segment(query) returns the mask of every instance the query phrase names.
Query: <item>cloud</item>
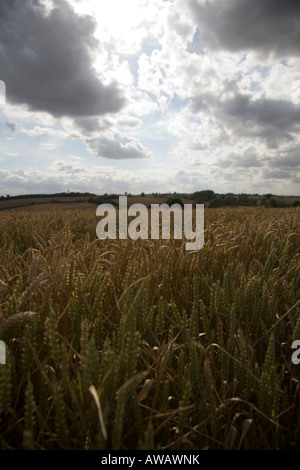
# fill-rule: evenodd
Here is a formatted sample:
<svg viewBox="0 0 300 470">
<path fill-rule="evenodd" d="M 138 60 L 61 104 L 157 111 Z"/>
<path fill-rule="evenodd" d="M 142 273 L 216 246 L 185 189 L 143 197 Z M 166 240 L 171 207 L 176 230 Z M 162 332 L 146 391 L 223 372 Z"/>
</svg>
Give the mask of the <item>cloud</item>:
<svg viewBox="0 0 300 470">
<path fill-rule="evenodd" d="M 38 125 L 31 128 L 20 127 L 18 132 L 32 137 L 46 135 L 59 138 L 65 138 L 67 135 L 65 131 L 61 129 L 59 129 L 52 127 L 40 126 Z"/>
<path fill-rule="evenodd" d="M 300 24 L 299 20 L 300 10 L 300 3 L 296 0 L 225 0 L 201 1 L 189 0 L 189 6 L 193 16 L 200 29 L 200 43 L 202 48 L 208 46 L 214 49 L 234 52 L 241 51 L 255 51 L 262 55 L 268 55 L 272 54 L 278 57 L 300 56 Z"/>
<path fill-rule="evenodd" d="M 7 119 L 5 121 L 6 126 L 9 128 L 13 135 L 14 134 L 18 131 L 18 124 L 15 122 L 11 121 Z"/>
<path fill-rule="evenodd" d="M 78 173 L 83 173 L 87 171 L 83 168 L 75 167 L 74 166 L 69 164 L 65 164 L 64 162 L 59 161 L 58 163 L 57 161 L 56 167 L 58 171 L 67 173 L 71 174 Z"/>
<path fill-rule="evenodd" d="M 96 117 L 79 117 L 81 118 L 76 118 L 74 121 L 75 126 L 85 135 L 87 134 L 89 135 L 101 131 L 106 130 L 112 126 L 112 124 L 108 119 L 104 118 L 100 119 Z"/>
<path fill-rule="evenodd" d="M 292 138 L 289 132 L 294 131 L 299 127 L 300 121 L 300 110 L 295 107 L 291 102 L 284 100 L 265 99 L 253 100 L 248 96 L 237 94 L 232 98 L 227 100 L 219 106 L 217 113 L 226 123 L 237 130 L 239 134 L 250 136 L 256 136 L 265 138 L 269 147 L 276 148 L 282 141 L 291 140 Z"/>
<path fill-rule="evenodd" d="M 122 128 L 132 129 L 139 128 L 142 126 L 142 122 L 139 118 L 132 116 L 123 116 L 125 117 L 121 117 L 116 120 L 116 125 Z"/>
<path fill-rule="evenodd" d="M 195 140 L 191 142 L 189 148 L 193 150 L 207 150 L 209 147 L 210 146 L 206 143 L 204 143 L 200 140 L 196 139 Z"/>
<path fill-rule="evenodd" d="M 280 129 L 286 130 L 292 125 L 300 122 L 300 110 L 295 107 L 291 102 L 283 100 L 267 99 L 252 100 L 250 96 L 237 94 L 234 97 L 229 99 L 222 103 L 221 109 L 225 116 L 241 119 L 244 121 L 248 121 L 255 122 L 262 126 L 271 126 Z"/>
<path fill-rule="evenodd" d="M 97 194 L 111 193 L 121 194 L 125 191 L 135 194 L 139 193 L 143 190 L 145 192 L 160 191 L 163 184 L 167 184 L 170 180 L 170 174 L 166 171 L 156 170 L 154 175 L 149 173 L 146 169 L 134 170 L 120 169 L 110 165 L 87 167 L 85 172 L 79 172 L 57 171 L 57 166 L 60 162 L 62 166 L 69 166 L 69 161 L 56 161 L 46 170 L 34 170 L 30 169 L 20 170 L 16 169 L 6 170 L 0 169 L 0 186 L 1 190 L 0 195 L 45 193 L 52 194 L 56 192 L 62 192 L 68 189 L 71 191 L 89 192 Z M 172 182 L 173 182 L 174 190 L 178 189 L 175 180 L 175 173 Z"/>
<path fill-rule="evenodd" d="M 38 0 L 1 0 L 0 7 L 0 62 L 1 78 L 6 82 L 7 100 L 15 104 L 26 104 L 31 110 L 48 112 L 56 117 L 67 116 L 75 117 L 90 116 L 95 116 L 119 111 L 126 103 L 116 83 L 105 85 L 99 80 L 92 65 L 92 53 L 96 48 L 101 49 L 93 34 L 96 26 L 95 22 L 91 16 L 78 16 L 66 0 L 55 0 L 55 8 L 48 12 Z"/>
<path fill-rule="evenodd" d="M 115 119 L 103 117 L 102 118 L 94 117 L 82 117 L 74 119 L 74 124 L 79 130 L 83 137 L 89 136 L 94 136 L 100 132 L 108 131 L 110 129 L 115 128 L 122 128 L 130 130 L 138 128 L 142 126 L 142 121 L 138 118 L 133 116 L 127 115 L 115 117 Z"/>
<path fill-rule="evenodd" d="M 251 147 L 240 153 L 230 152 L 227 157 L 221 159 L 216 163 L 223 168 L 233 167 L 236 168 L 254 168 L 263 166 L 264 162 L 258 156 L 255 148 Z"/>
<path fill-rule="evenodd" d="M 232 97 L 222 100 L 210 94 L 197 96 L 191 99 L 191 111 L 195 113 L 200 111 L 209 112 L 217 119 L 221 120 L 227 127 L 233 129 L 236 136 L 255 137 L 264 139 L 270 148 L 277 148 L 280 144 L 292 141 L 293 137 L 291 133 L 297 131 L 300 125 L 300 109 L 291 102 L 283 99 L 270 99 L 264 98 L 253 100 L 250 95 L 235 93 Z"/>
<path fill-rule="evenodd" d="M 112 135 L 108 136 L 103 136 L 96 138 L 86 140 L 88 147 L 93 154 L 106 158 L 119 160 L 124 159 L 140 159 L 147 158 L 151 157 L 151 152 L 142 145 L 139 140 L 133 138 L 129 138 L 122 134 L 116 132 Z"/>
<path fill-rule="evenodd" d="M 268 166 L 272 168 L 276 168 L 284 170 L 287 170 L 291 172 L 300 171 L 300 160 L 299 156 L 300 152 L 300 146 L 299 144 L 294 146 L 287 151 L 286 152 L 282 152 L 279 156 L 276 156 L 272 159 L 268 161 Z"/>
<path fill-rule="evenodd" d="M 264 178 L 269 179 L 290 179 L 291 176 L 289 172 L 284 170 L 280 170 L 274 169 L 275 170 L 270 170 L 267 168 L 265 168 L 262 174 Z"/>
</svg>

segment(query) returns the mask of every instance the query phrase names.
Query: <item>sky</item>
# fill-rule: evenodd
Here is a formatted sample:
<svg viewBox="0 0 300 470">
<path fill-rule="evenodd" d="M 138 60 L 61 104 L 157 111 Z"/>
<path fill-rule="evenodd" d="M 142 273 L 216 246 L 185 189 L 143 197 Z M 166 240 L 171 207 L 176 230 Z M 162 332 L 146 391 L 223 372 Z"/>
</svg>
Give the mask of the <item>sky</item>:
<svg viewBox="0 0 300 470">
<path fill-rule="evenodd" d="M 219 193 L 243 193 L 300 195 L 300 0 L 29 0 L 0 0 L 0 156 L 0 195 L 15 195 L 75 191 L 108 194 L 168 192 L 189 193 L 209 189 Z"/>
</svg>

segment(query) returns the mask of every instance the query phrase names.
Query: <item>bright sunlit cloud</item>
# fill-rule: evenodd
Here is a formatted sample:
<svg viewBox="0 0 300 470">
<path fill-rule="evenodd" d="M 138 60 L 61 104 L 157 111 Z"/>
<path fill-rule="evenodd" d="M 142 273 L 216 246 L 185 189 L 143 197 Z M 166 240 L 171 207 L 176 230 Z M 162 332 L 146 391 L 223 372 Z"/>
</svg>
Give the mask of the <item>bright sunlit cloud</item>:
<svg viewBox="0 0 300 470">
<path fill-rule="evenodd" d="M 141 46 L 141 41 L 148 35 L 144 25 L 154 20 L 155 12 L 147 0 L 131 0 L 127 2 L 123 0 L 112 0 L 108 1 L 90 0 L 83 0 L 75 3 L 76 10 L 82 14 L 89 13 L 94 17 L 97 23 L 97 27 L 95 35 L 102 43 L 111 43 L 111 46 L 118 48 L 118 52 L 122 54 L 135 54 Z"/>
</svg>

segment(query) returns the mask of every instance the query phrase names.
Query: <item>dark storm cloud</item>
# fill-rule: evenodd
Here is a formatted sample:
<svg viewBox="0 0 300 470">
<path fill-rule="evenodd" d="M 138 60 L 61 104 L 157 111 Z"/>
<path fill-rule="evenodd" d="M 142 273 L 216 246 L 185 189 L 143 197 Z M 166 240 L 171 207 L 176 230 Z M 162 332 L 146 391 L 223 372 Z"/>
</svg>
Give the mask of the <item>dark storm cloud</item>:
<svg viewBox="0 0 300 470">
<path fill-rule="evenodd" d="M 299 130 L 300 122 L 300 108 L 296 106 L 291 102 L 284 100 L 269 99 L 263 98 L 256 100 L 252 100 L 250 96 L 237 93 L 236 94 L 222 101 L 211 95 L 200 95 L 191 99 L 191 108 L 192 112 L 196 113 L 200 111 L 209 111 L 218 119 L 222 121 L 226 126 L 234 130 L 236 135 L 248 137 L 258 137 L 264 139 L 270 148 L 277 148 L 280 144 L 292 141 L 294 137 L 289 133 Z"/>
<path fill-rule="evenodd" d="M 235 52 L 253 50 L 265 55 L 271 53 L 279 57 L 300 56 L 300 0 L 214 0 L 203 3 L 196 0 L 189 0 L 189 6 L 195 19 L 199 26 L 201 37 L 201 47 L 208 47 Z"/>
<path fill-rule="evenodd" d="M 76 14 L 66 0 L 54 0 L 55 7 L 48 15 L 38 0 L 1 0 L 0 5 L 0 77 L 6 84 L 7 100 L 14 103 L 27 105 L 31 110 L 46 111 L 55 116 L 71 116 L 75 117 L 100 115 L 109 112 L 116 112 L 124 106 L 125 102 L 116 84 L 104 85 L 100 82 L 92 68 L 92 61 L 89 52 L 99 46 L 93 35 L 95 28 L 95 21 L 89 16 L 80 16 Z"/>
</svg>

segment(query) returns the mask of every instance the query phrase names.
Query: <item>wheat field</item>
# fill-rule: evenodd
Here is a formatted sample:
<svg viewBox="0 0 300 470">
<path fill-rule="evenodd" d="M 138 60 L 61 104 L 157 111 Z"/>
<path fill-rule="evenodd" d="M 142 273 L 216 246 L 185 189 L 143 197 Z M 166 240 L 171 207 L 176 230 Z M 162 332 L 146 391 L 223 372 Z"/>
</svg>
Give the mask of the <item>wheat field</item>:
<svg viewBox="0 0 300 470">
<path fill-rule="evenodd" d="M 292 342 L 300 338 L 300 208 L 284 209 L 261 208 L 206 209 L 204 247 L 197 252 L 185 252 L 185 240 L 99 240 L 96 236 L 95 210 L 2 211 L 0 222 L 0 338 L 7 346 L 7 364 L 0 366 L 0 449 L 145 449 L 149 450 L 295 449 L 300 448 L 300 366 L 292 363 Z"/>
</svg>

